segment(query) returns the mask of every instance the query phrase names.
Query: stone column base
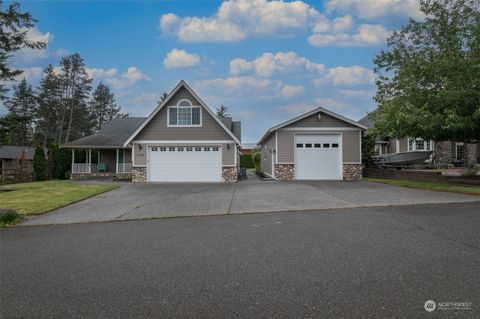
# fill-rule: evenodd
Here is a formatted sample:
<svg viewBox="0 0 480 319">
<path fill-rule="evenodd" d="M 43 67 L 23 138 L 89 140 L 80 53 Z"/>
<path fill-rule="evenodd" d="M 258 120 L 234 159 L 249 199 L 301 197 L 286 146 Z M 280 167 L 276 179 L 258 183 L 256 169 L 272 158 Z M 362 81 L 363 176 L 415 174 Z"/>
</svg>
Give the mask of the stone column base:
<svg viewBox="0 0 480 319">
<path fill-rule="evenodd" d="M 222 180 L 225 182 L 237 182 L 238 178 L 238 174 L 237 167 L 223 167 L 222 170 Z"/>
<path fill-rule="evenodd" d="M 357 181 L 362 179 L 362 164 L 343 164 L 343 180 L 348 181 Z"/>
<path fill-rule="evenodd" d="M 274 175 L 276 179 L 281 180 L 292 180 L 295 178 L 294 173 L 295 169 L 295 165 L 293 164 L 275 164 L 275 173 Z"/>
<path fill-rule="evenodd" d="M 134 167 L 133 166 L 131 176 L 132 174 L 132 182 L 137 183 L 143 183 L 147 182 L 146 169 L 145 167 Z"/>
</svg>

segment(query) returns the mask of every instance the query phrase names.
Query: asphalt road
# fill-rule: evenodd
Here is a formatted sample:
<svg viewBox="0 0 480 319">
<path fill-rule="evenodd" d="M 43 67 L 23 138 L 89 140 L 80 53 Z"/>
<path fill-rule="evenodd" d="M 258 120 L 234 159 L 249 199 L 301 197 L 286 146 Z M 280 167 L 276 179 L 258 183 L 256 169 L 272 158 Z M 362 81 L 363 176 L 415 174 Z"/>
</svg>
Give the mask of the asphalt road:
<svg viewBox="0 0 480 319">
<path fill-rule="evenodd" d="M 312 212 L 268 213 L 248 215 L 215 216 L 65 225 L 18 227 L 1 230 L 1 298 L 0 311 L 3 318 L 149 318 L 190 317 L 329 317 L 400 318 L 445 317 L 478 318 L 480 314 L 480 207 L 478 203 L 442 204 L 327 210 Z M 425 300 L 440 302 L 472 302 L 471 310 L 437 310 L 428 314 L 424 309 Z"/>
</svg>

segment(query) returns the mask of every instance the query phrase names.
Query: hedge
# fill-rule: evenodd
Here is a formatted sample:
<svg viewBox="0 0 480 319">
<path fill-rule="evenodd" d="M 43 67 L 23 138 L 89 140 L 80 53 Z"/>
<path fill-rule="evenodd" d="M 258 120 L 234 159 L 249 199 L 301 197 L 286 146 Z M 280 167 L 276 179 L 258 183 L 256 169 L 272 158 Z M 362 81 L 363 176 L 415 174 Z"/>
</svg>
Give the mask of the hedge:
<svg viewBox="0 0 480 319">
<path fill-rule="evenodd" d="M 240 165 L 241 167 L 250 168 L 255 168 L 254 163 L 250 154 L 242 154 L 240 158 Z"/>
</svg>

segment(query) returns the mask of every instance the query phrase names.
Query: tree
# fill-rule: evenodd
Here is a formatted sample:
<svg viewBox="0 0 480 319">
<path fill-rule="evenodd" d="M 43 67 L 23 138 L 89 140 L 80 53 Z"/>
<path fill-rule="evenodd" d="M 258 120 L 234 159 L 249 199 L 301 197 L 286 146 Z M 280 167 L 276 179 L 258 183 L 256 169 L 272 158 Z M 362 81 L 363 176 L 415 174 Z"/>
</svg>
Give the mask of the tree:
<svg viewBox="0 0 480 319">
<path fill-rule="evenodd" d="M 36 148 L 33 160 L 33 164 L 35 175 L 35 179 L 38 181 L 43 181 L 47 179 L 47 163 L 44 150 L 42 146 L 38 145 Z"/>
<path fill-rule="evenodd" d="M 0 100 L 5 99 L 5 93 L 8 91 L 4 82 L 14 80 L 16 76 L 20 75 L 23 71 L 19 69 L 11 68 L 8 64 L 9 60 L 15 52 L 25 48 L 36 49 L 43 49 L 46 47 L 46 43 L 41 41 L 33 41 L 27 37 L 29 30 L 33 28 L 36 21 L 29 13 L 20 11 L 20 3 L 15 3 L 9 4 L 7 8 L 3 9 L 3 1 L 0 0 Z"/>
<path fill-rule="evenodd" d="M 0 117 L 0 145 L 4 145 L 8 144 L 15 145 L 19 145 L 21 144 L 18 139 L 17 132 L 21 130 L 23 124 L 29 120 L 27 117 L 22 116 L 11 113 L 7 114 L 7 115 Z"/>
<path fill-rule="evenodd" d="M 251 158 L 254 164 L 255 168 L 255 171 L 258 175 L 261 171 L 261 151 L 260 147 L 257 146 L 252 149 Z"/>
<path fill-rule="evenodd" d="M 49 65 L 43 71 L 44 75 L 40 83 L 37 93 L 37 101 L 38 105 L 36 117 L 37 117 L 36 134 L 37 134 L 36 138 L 37 142 L 42 144 L 45 147 L 55 140 L 55 135 L 58 129 L 58 118 L 61 110 L 62 94 L 62 85 L 59 77 L 55 74 L 53 66 Z"/>
<path fill-rule="evenodd" d="M 96 131 L 100 130 L 105 123 L 111 120 L 119 114 L 121 107 L 117 107 L 113 93 L 111 93 L 109 87 L 101 82 L 100 82 L 96 88 L 94 92 L 91 100 L 89 103 L 89 111 L 92 117 L 94 129 Z"/>
<path fill-rule="evenodd" d="M 9 111 L 9 114 L 15 115 L 20 122 L 17 122 L 18 125 L 15 131 L 10 132 L 13 140 L 14 138 L 13 144 L 22 145 L 27 145 L 31 142 L 31 138 L 33 133 L 33 125 L 32 121 L 35 114 L 37 105 L 35 96 L 31 86 L 27 82 L 25 78 L 18 84 L 14 86 L 14 92 L 13 97 L 7 100 L 6 106 Z"/>
<path fill-rule="evenodd" d="M 53 159 L 53 167 L 52 178 L 57 179 L 68 179 L 71 168 L 71 150 L 63 148 L 59 148 L 58 144 L 49 144 L 49 152 L 51 152 Z"/>
<path fill-rule="evenodd" d="M 380 136 L 403 137 L 407 136 L 438 140 L 480 141 L 480 2 L 476 0 L 421 0 L 420 7 L 426 17 L 424 21 L 417 21 L 410 19 L 409 24 L 394 32 L 387 42 L 389 48 L 381 51 L 374 60 L 375 68 L 378 78 L 376 100 L 379 106 L 377 111 L 372 116 L 375 121 L 374 132 Z"/>
<path fill-rule="evenodd" d="M 217 114 L 216 112 L 218 118 L 224 118 L 232 116 L 228 113 L 228 107 L 227 107 L 222 104 L 221 106 L 216 109 Z"/>
<path fill-rule="evenodd" d="M 62 84 L 63 96 L 60 117 L 60 127 L 57 141 L 67 143 L 72 138 L 77 138 L 90 133 L 92 127 L 87 107 L 87 100 L 90 94 L 92 79 L 88 76 L 84 62 L 79 53 L 62 58 L 60 62 L 61 72 L 60 77 Z"/>
<path fill-rule="evenodd" d="M 376 155 L 375 154 L 375 149 L 374 151 L 375 143 L 375 137 L 371 136 L 370 132 L 362 132 L 362 143 L 361 147 L 362 153 L 362 164 L 366 167 L 371 167 L 375 164 L 374 163 L 372 156 Z"/>
</svg>

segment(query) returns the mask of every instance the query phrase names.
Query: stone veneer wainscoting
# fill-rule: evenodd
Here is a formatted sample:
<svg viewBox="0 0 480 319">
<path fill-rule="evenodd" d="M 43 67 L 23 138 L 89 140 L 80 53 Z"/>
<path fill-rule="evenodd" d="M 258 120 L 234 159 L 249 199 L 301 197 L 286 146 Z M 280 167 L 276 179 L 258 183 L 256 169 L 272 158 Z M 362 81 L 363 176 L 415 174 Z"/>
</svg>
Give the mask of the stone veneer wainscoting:
<svg viewBox="0 0 480 319">
<path fill-rule="evenodd" d="M 146 169 L 145 167 L 133 167 L 132 170 L 132 182 L 137 183 L 142 183 L 147 182 Z"/>
<path fill-rule="evenodd" d="M 236 167 L 223 167 L 222 170 L 222 180 L 225 182 L 237 182 L 238 178 L 238 172 Z"/>
<path fill-rule="evenodd" d="M 348 181 L 357 181 L 362 179 L 362 164 L 343 164 L 343 180 Z"/>
<path fill-rule="evenodd" d="M 279 180 L 293 180 L 294 178 L 294 164 L 275 164 L 275 178 Z"/>
</svg>

